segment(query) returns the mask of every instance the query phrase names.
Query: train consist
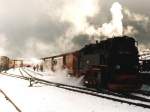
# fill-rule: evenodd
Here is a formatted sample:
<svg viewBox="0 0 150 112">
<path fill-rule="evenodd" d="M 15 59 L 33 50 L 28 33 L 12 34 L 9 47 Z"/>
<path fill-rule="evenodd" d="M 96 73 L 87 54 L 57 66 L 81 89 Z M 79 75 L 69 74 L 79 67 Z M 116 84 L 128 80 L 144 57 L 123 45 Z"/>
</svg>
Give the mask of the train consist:
<svg viewBox="0 0 150 112">
<path fill-rule="evenodd" d="M 9 68 L 9 58 L 6 56 L 0 56 L 0 72 L 6 70 L 10 69 Z"/>
<path fill-rule="evenodd" d="M 11 68 L 22 67 L 23 67 L 23 60 L 15 60 L 17 59 L 13 60 L 15 59 L 10 59 L 9 57 L 5 56 L 0 56 L 0 72 L 5 71 Z"/>
<path fill-rule="evenodd" d="M 42 58 L 44 62 L 44 69 L 46 68 L 50 69 L 54 71 L 60 68 L 66 68 L 69 70 L 69 74 L 70 74 L 77 77 L 82 76 L 84 76 L 84 85 L 88 87 L 91 87 L 99 89 L 102 88 L 106 88 L 110 90 L 117 91 L 130 91 L 140 89 L 138 88 L 142 85 L 139 83 L 138 77 L 140 64 L 139 66 L 139 57 L 135 39 L 131 37 L 124 36 L 122 37 L 118 37 L 110 38 L 94 44 L 90 44 L 77 51 L 69 53 L 59 55 L 50 57 Z"/>
<path fill-rule="evenodd" d="M 41 58 L 43 61 L 41 65 L 39 66 L 42 66 L 42 70 L 50 70 L 54 71 L 66 68 L 71 76 L 80 77 L 80 76 L 84 76 L 84 78 L 83 82 L 85 86 L 99 89 L 103 88 L 115 91 L 131 91 L 139 89 L 142 81 L 146 80 L 148 75 L 147 76 L 147 73 L 143 79 L 144 74 L 142 74 L 139 72 L 150 69 L 149 68 L 149 61 L 147 62 L 143 62 L 142 67 L 140 64 L 138 51 L 136 42 L 134 38 L 126 36 L 122 36 L 124 37 L 119 37 L 109 38 L 105 40 L 91 44 L 87 45 L 81 49 L 77 51 L 63 54 L 49 57 Z M 20 67 L 24 66 L 23 61 L 24 60 L 12 60 L 5 56 L 1 56 L 0 59 L 0 69 L 1 71 L 6 70 L 9 68 Z"/>
</svg>

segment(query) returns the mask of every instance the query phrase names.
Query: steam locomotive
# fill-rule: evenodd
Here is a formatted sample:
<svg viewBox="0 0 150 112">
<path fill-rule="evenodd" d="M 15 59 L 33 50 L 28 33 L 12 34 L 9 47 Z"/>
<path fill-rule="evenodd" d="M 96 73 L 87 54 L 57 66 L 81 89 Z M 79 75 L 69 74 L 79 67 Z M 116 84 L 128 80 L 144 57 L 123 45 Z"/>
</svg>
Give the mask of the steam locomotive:
<svg viewBox="0 0 150 112">
<path fill-rule="evenodd" d="M 55 69 L 58 65 L 64 67 L 68 69 L 70 74 L 77 77 L 82 76 L 84 76 L 84 80 L 83 82 L 85 86 L 99 89 L 104 88 L 114 91 L 131 91 L 139 89 L 141 85 L 138 80 L 139 66 L 139 57 L 135 39 L 131 37 L 125 36 L 121 37 L 119 37 L 109 38 L 105 40 L 92 44 L 87 45 L 81 49 L 77 51 L 69 53 L 59 55 L 50 57 L 42 58 L 44 61 L 44 65 L 49 67 L 50 69 L 55 71 Z"/>
<path fill-rule="evenodd" d="M 100 88 L 107 88 L 114 91 L 130 91 L 138 89 L 140 86 L 138 79 L 139 65 L 138 50 L 136 46 L 136 42 L 133 38 L 125 36 L 123 37 L 116 37 L 101 41 L 100 43 L 92 44 L 89 45 L 84 47 L 80 52 L 80 66 L 81 74 L 82 72 L 85 76 L 84 80 L 85 79 L 84 83 L 86 86 Z"/>
</svg>

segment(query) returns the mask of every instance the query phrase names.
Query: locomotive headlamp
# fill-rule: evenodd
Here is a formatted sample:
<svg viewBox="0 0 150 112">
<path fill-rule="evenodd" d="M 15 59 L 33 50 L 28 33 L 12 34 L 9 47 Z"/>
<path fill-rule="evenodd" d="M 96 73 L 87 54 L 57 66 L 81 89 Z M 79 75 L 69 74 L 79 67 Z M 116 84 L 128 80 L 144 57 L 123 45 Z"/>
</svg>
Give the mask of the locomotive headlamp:
<svg viewBox="0 0 150 112">
<path fill-rule="evenodd" d="M 86 84 L 88 84 L 88 81 L 83 82 Z"/>
<path fill-rule="evenodd" d="M 116 67 L 116 69 L 120 69 L 120 65 L 116 65 L 115 69 Z"/>
<path fill-rule="evenodd" d="M 91 62 L 88 60 L 87 59 L 86 64 L 89 64 Z"/>
</svg>

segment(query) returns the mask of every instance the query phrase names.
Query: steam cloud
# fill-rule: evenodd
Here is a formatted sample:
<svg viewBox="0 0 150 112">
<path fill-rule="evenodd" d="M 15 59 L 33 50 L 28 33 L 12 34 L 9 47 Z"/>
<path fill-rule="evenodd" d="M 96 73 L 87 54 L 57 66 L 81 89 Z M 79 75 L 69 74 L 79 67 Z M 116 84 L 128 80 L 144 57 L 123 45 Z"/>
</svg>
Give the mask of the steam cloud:
<svg viewBox="0 0 150 112">
<path fill-rule="evenodd" d="M 90 7 L 93 12 L 87 13 L 83 13 L 80 11 L 84 11 L 85 10 L 77 11 L 82 13 L 77 16 L 78 17 L 72 18 L 76 15 L 78 14 L 71 12 L 66 13 L 66 16 L 63 15 L 64 20 L 71 22 L 74 26 L 66 32 L 66 37 L 64 38 L 63 36 L 60 40 L 60 42 L 64 41 L 63 42 L 65 46 L 62 46 L 61 42 L 60 44 L 59 42 L 58 45 L 61 45 L 60 47 L 62 50 L 63 51 L 69 51 L 76 48 L 76 50 L 79 46 L 78 45 L 73 43 L 72 40 L 77 40 L 74 38 L 79 37 L 74 35 L 81 35 L 82 33 L 86 35 L 86 34 L 89 35 L 87 40 L 90 42 L 93 42 L 95 40 L 100 40 L 100 37 L 103 36 L 111 37 L 116 36 L 121 36 L 123 32 L 123 28 L 122 21 L 123 17 L 122 10 L 122 6 L 117 2 L 113 3 L 111 9 L 110 7 L 110 11 L 112 16 L 112 21 L 111 19 L 110 23 L 105 23 L 100 27 L 96 29 L 95 27 L 89 24 L 87 20 L 86 20 L 88 16 L 92 16 L 97 13 L 98 9 L 96 7 L 94 8 L 95 5 L 91 5 L 90 2 L 92 1 L 89 1 L 89 4 L 85 4 L 88 5 L 90 5 Z M 82 39 L 83 37 L 81 36 L 80 38 Z M 68 11 L 70 9 L 69 7 Z M 75 11 L 77 10 L 75 9 L 74 9 Z M 66 47 L 67 44 L 68 47 Z M 75 31 L 72 30 L 74 29 Z"/>
<path fill-rule="evenodd" d="M 1 6 L 0 15 L 0 38 L 0 55 L 6 55 L 10 57 L 41 57 L 50 56 L 71 51 L 82 48 L 86 44 L 91 42 L 95 42 L 95 40 L 99 40 L 103 39 L 107 37 L 120 36 L 124 34 L 127 35 L 136 37 L 140 44 L 147 45 L 144 47 L 150 46 L 149 42 L 150 40 L 149 36 L 150 34 L 150 18 L 149 7 L 146 0 L 142 1 L 142 3 L 147 3 L 147 4 L 141 5 L 140 0 L 135 6 L 131 5 L 132 1 L 129 0 L 125 1 L 119 0 L 113 4 L 114 0 L 107 1 L 101 0 L 61 0 L 57 1 L 51 0 L 15 0 L 11 1 L 7 0 L 0 0 L 0 8 Z"/>
<path fill-rule="evenodd" d="M 99 27 L 99 31 L 101 34 L 102 35 L 110 37 L 115 36 L 122 36 L 123 32 L 123 26 L 122 22 L 123 16 L 122 11 L 122 7 L 118 2 L 114 2 L 116 3 L 113 3 L 111 9 L 110 10 L 112 15 L 112 19 L 110 23 L 104 23 L 100 29 Z"/>
<path fill-rule="evenodd" d="M 5 49 L 5 48 L 7 44 L 7 39 L 5 35 L 4 34 L 0 34 L 0 55 L 5 55 L 6 54 Z"/>
<path fill-rule="evenodd" d="M 126 19 L 125 23 L 128 22 L 128 24 L 126 24 L 124 30 L 124 34 L 131 36 L 136 37 L 139 42 L 139 46 L 138 46 L 140 54 L 146 53 L 145 52 L 145 51 L 148 52 L 150 52 L 149 48 L 150 46 L 148 39 L 149 39 L 149 35 L 150 35 L 149 33 L 150 29 L 149 31 L 150 25 L 150 17 L 147 15 L 134 12 L 130 11 L 130 10 L 126 8 L 124 9 L 125 21 Z"/>
</svg>

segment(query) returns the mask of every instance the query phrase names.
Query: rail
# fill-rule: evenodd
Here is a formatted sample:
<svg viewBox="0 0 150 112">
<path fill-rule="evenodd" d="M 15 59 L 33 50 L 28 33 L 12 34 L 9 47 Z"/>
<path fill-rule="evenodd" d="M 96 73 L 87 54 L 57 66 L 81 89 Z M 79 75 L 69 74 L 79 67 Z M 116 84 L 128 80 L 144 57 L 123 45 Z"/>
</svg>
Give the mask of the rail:
<svg viewBox="0 0 150 112">
<path fill-rule="evenodd" d="M 8 97 L 4 91 L 0 89 L 0 91 L 4 96 L 6 99 L 7 100 L 13 105 L 18 112 L 22 112 L 16 104 Z"/>
</svg>

